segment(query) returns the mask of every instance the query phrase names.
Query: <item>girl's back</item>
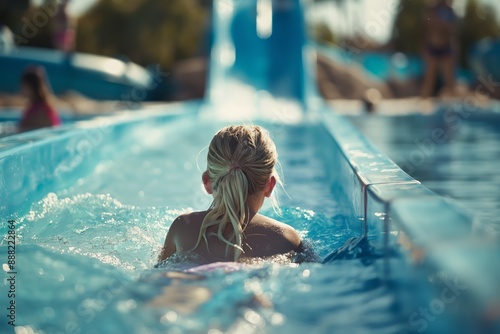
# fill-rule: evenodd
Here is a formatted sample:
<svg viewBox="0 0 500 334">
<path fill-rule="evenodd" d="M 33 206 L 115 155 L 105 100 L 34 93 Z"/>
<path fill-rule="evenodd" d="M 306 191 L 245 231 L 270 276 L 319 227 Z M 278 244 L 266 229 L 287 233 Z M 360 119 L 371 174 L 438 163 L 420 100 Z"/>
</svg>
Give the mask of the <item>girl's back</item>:
<svg viewBox="0 0 500 334">
<path fill-rule="evenodd" d="M 272 197 L 274 186 L 281 181 L 275 169 L 277 161 L 276 148 L 267 131 L 257 126 L 230 126 L 220 130 L 214 137 L 209 146 L 207 160 L 207 169 L 201 176 L 206 192 L 213 195 L 213 201 L 208 210 L 180 216 L 173 223 L 167 235 L 160 260 L 164 260 L 175 253 L 193 253 L 204 257 L 209 261 L 236 261 L 256 257 L 265 257 L 301 250 L 301 241 L 296 231 L 290 226 L 258 214 L 266 198 Z"/>
<path fill-rule="evenodd" d="M 265 257 L 297 251 L 301 251 L 301 241 L 299 236 L 293 228 L 287 225 L 262 215 L 256 214 L 243 230 L 243 241 L 242 245 L 243 251 L 241 258 Z M 208 211 L 195 212 L 178 217 L 171 226 L 172 233 L 174 233 L 174 241 L 176 245 L 177 252 L 193 252 L 210 261 L 231 261 L 235 258 L 233 252 L 226 253 L 226 244 L 220 241 L 216 234 L 216 228 L 212 228 L 207 231 L 207 244 L 201 242 L 195 247 L 202 223 Z"/>
</svg>

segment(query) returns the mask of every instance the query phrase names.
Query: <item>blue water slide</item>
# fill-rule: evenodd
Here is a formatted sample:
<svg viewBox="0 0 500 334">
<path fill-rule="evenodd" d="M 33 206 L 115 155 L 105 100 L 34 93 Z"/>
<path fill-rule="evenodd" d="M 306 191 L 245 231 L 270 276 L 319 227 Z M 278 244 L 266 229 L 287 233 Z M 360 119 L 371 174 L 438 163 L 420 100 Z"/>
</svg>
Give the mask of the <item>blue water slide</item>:
<svg viewBox="0 0 500 334">
<path fill-rule="evenodd" d="M 148 70 L 134 63 L 113 58 L 81 53 L 69 53 L 48 49 L 21 47 L 8 51 L 0 51 L 0 91 L 8 93 L 19 93 L 20 78 L 23 71 L 27 66 L 36 65 L 44 67 L 54 93 L 59 94 L 69 91 L 76 91 L 90 98 L 101 100 L 125 100 L 134 99 L 133 95 L 138 95 L 135 99 L 146 100 L 158 97 L 160 88 L 157 83 L 160 72 Z"/>
<path fill-rule="evenodd" d="M 313 52 L 306 35 L 302 1 L 296 0 L 220 0 L 214 1 L 213 14 L 213 31 L 210 67 L 210 73 L 208 81 L 209 91 L 209 99 L 213 101 L 227 97 L 227 93 L 234 89 L 248 88 L 252 92 L 263 90 L 268 92 L 277 98 L 292 99 L 307 105 L 307 100 L 318 96 L 314 82 Z"/>
</svg>

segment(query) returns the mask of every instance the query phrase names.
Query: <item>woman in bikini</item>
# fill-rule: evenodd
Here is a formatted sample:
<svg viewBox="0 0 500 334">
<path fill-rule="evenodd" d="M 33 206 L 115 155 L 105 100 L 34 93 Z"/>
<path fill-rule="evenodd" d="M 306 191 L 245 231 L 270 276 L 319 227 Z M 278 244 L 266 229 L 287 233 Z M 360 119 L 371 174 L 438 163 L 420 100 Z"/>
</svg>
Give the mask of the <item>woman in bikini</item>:
<svg viewBox="0 0 500 334">
<path fill-rule="evenodd" d="M 454 75 L 455 67 L 455 57 L 458 50 L 457 33 L 456 23 L 457 19 L 452 7 L 452 0 L 437 0 L 436 4 L 427 10 L 425 15 L 424 32 L 423 50 L 426 67 L 421 95 L 425 98 L 432 96 L 438 71 L 442 73 L 446 92 L 453 95 L 455 90 L 455 79 Z"/>
</svg>

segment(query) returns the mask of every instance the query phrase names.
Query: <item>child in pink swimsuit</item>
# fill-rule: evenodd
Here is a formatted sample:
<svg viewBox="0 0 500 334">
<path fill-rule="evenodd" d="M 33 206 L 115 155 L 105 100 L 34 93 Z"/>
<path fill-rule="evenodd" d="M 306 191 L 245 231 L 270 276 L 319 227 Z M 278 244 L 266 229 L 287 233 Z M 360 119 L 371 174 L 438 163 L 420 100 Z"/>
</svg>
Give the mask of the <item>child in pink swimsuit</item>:
<svg viewBox="0 0 500 334">
<path fill-rule="evenodd" d="M 29 100 L 29 104 L 24 112 L 19 125 L 19 131 L 26 131 L 46 127 L 50 127 L 60 125 L 61 121 L 56 111 L 50 104 L 50 97 L 51 95 L 46 83 L 43 68 L 39 67 L 30 67 L 25 70 L 21 79 L 21 93 Z"/>
</svg>

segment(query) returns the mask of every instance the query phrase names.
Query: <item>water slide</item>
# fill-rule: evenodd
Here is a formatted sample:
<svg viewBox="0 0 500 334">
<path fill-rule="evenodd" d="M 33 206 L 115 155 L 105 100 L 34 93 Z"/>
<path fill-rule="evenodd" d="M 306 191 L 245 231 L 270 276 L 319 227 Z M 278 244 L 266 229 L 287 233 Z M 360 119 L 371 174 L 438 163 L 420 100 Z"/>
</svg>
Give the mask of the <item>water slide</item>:
<svg viewBox="0 0 500 334">
<path fill-rule="evenodd" d="M 132 100 L 139 101 L 163 98 L 165 92 L 163 86 L 159 87 L 160 71 L 154 67 L 146 69 L 132 62 L 114 58 L 80 53 L 69 53 L 48 49 L 25 47 L 19 47 L 8 50 L 0 50 L 0 91 L 7 93 L 18 94 L 20 89 L 20 78 L 24 69 L 28 66 L 43 66 L 47 73 L 50 85 L 55 94 L 63 94 L 67 92 L 77 92 L 93 99 L 102 100 Z"/>
<path fill-rule="evenodd" d="M 314 78 L 312 65 L 313 61 L 313 55 L 308 44 L 305 31 L 305 24 L 301 9 L 293 0 L 272 1 L 268 0 L 250 1 L 216 1 L 213 10 L 214 19 L 213 34 L 213 42 L 211 55 L 210 68 L 211 73 L 209 81 L 211 98 L 216 99 L 218 93 L 227 89 L 236 81 L 243 85 L 250 86 L 257 90 L 264 90 L 276 97 L 281 98 L 294 99 L 303 103 L 311 93 L 310 89 L 314 86 L 312 81 Z"/>
<path fill-rule="evenodd" d="M 344 333 L 349 332 L 412 333 L 473 333 L 485 329 L 491 332 L 498 330 L 499 270 L 497 265 L 498 246 L 484 243 L 473 232 L 473 221 L 453 204 L 425 188 L 374 147 L 347 119 L 337 114 L 317 98 L 311 52 L 304 32 L 303 1 L 282 1 L 214 0 L 213 21 L 213 40 L 207 100 L 172 104 L 41 130 L 0 139 L 0 232 L 5 235 L 0 248 L 8 288 L 18 293 L 14 297 L 3 291 L 1 304 L 8 302 L 7 318 L 28 331 L 65 332 L 214 332 Z M 200 190 L 200 175 L 204 168 L 204 149 L 218 127 L 235 122 L 260 124 L 268 128 L 277 145 L 289 196 L 281 196 L 282 216 L 277 216 L 267 207 L 264 212 L 291 225 L 312 244 L 325 263 L 308 263 L 299 265 L 258 263 L 245 269 L 198 274 L 152 269 L 170 222 L 181 212 L 207 209 L 211 199 Z M 1 321 L 0 332 L 12 331 L 11 323 Z M 16 250 L 9 249 L 12 234 L 16 238 Z"/>
</svg>

